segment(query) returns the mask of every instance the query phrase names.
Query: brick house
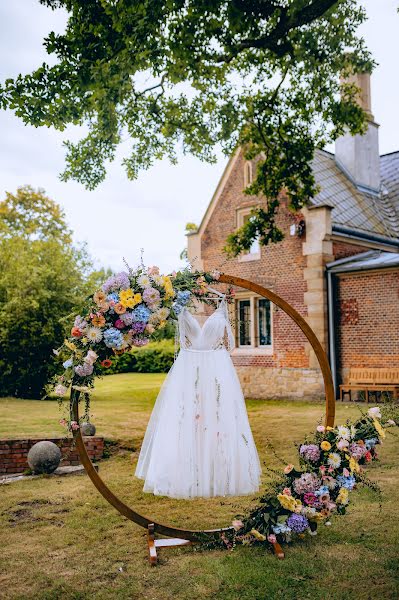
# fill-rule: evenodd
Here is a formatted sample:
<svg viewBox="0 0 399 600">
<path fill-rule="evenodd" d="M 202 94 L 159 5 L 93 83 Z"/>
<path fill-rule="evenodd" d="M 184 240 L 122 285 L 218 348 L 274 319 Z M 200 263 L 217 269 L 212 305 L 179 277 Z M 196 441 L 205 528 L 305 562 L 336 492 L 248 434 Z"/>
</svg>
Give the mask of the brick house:
<svg viewBox="0 0 399 600">
<path fill-rule="evenodd" d="M 360 101 L 368 116 L 368 130 L 363 136 L 346 135 L 336 141 L 335 154 L 317 150 L 313 163 L 313 169 L 320 191 L 298 215 L 289 212 L 283 191 L 277 221 L 286 236 L 282 242 L 262 247 L 255 241 L 247 254 L 227 260 L 222 250 L 228 234 L 245 222 L 253 206 L 262 206 L 263 198 L 246 196 L 242 191 L 251 180 L 256 161 L 246 161 L 240 148 L 232 155 L 228 163 L 197 231 L 188 235 L 188 258 L 196 267 L 207 270 L 217 269 L 254 281 L 271 289 L 290 303 L 305 317 L 328 353 L 336 387 L 342 381 L 351 366 L 368 367 L 399 367 L 399 152 L 379 156 L 378 127 L 371 112 L 369 74 L 357 75 L 356 82 L 362 91 Z M 320 397 L 323 392 L 323 382 L 316 358 L 303 334 L 283 312 L 267 300 L 238 288 L 231 317 L 236 333 L 236 345 L 232 357 L 246 395 L 252 397 Z"/>
</svg>

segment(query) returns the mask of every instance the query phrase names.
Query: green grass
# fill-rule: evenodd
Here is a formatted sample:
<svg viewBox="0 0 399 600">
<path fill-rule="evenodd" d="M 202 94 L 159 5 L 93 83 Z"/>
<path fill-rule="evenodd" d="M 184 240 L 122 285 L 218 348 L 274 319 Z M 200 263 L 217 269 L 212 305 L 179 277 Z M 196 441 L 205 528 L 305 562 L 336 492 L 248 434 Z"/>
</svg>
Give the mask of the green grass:
<svg viewBox="0 0 399 600">
<path fill-rule="evenodd" d="M 122 517 L 102 498 L 85 475 L 66 478 L 40 478 L 0 487 L 0 598 L 47 600 L 69 599 L 190 600 L 196 599 L 271 600 L 282 598 L 290 600 L 397 598 L 399 594 L 399 508 L 397 443 L 390 435 L 379 452 L 381 460 L 368 468 L 368 475 L 383 488 L 384 498 L 381 512 L 377 500 L 368 489 L 359 489 L 352 494 L 353 501 L 346 517 L 334 517 L 332 527 L 321 527 L 319 535 L 286 548 L 287 559 L 281 562 L 262 548 L 238 547 L 232 552 L 215 551 L 199 552 L 191 548 L 160 550 L 160 567 L 152 568 L 148 565 L 145 531 Z M 101 476 L 118 495 L 140 512 L 162 522 L 189 528 L 204 528 L 227 525 L 235 515 L 256 504 L 256 497 L 186 501 L 155 497 L 141 492 L 143 482 L 134 478 L 133 474 L 146 424 L 163 375 L 127 374 L 106 377 L 98 383 L 91 406 L 99 435 L 128 442 L 136 451 L 121 451 L 100 465 Z M 267 484 L 268 478 L 265 465 L 276 467 L 278 463 L 266 445 L 269 438 L 279 454 L 289 461 L 295 458 L 294 441 L 300 441 L 323 415 L 323 405 L 319 403 L 264 401 L 247 401 L 249 418 L 264 469 L 263 482 Z M 33 437 L 63 435 L 58 422 L 60 414 L 56 402 L 47 402 L 3 399 L 1 403 L 0 437 Z M 343 404 L 337 407 L 337 423 L 357 414 L 356 406 Z"/>
</svg>

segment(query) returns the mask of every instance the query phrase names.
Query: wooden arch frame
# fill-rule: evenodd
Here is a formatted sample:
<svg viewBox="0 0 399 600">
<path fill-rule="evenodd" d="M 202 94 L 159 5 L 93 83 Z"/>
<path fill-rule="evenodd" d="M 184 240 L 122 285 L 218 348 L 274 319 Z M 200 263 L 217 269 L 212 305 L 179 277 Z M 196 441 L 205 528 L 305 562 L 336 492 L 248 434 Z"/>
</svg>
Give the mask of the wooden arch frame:
<svg viewBox="0 0 399 600">
<path fill-rule="evenodd" d="M 154 540 L 154 533 L 166 536 L 172 536 L 178 539 L 173 543 L 163 545 L 179 545 L 198 541 L 206 536 L 213 537 L 219 537 L 222 532 L 232 531 L 232 526 L 207 530 L 189 530 L 158 523 L 151 519 L 140 514 L 117 497 L 103 481 L 91 461 L 84 444 L 80 429 L 73 432 L 74 437 L 81 461 L 90 479 L 102 496 L 124 516 L 138 525 L 147 529 L 149 533 L 150 557 L 150 562 L 156 563 L 156 554 Z M 268 299 L 290 316 L 300 328 L 310 343 L 318 359 L 324 380 L 326 401 L 326 415 L 325 422 L 326 426 L 333 426 L 335 417 L 335 395 L 332 377 L 327 357 L 325 352 L 315 334 L 303 317 L 288 303 L 269 289 L 241 278 L 223 273 L 220 277 L 219 282 L 228 284 L 250 290 Z M 74 420 L 79 421 L 78 406 L 79 393 L 75 394 L 72 406 L 72 412 Z M 171 542 L 175 540 L 164 540 Z"/>
</svg>

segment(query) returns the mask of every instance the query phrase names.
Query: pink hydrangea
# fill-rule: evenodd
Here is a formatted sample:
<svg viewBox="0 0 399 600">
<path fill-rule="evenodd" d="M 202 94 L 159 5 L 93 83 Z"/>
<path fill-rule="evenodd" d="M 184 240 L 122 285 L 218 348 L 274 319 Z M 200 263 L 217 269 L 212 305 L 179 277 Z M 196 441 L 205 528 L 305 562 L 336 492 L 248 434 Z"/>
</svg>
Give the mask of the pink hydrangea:
<svg viewBox="0 0 399 600">
<path fill-rule="evenodd" d="M 310 492 L 314 492 L 319 488 L 321 484 L 321 480 L 313 473 L 303 473 L 300 478 L 294 479 L 293 485 L 295 492 L 300 495 Z"/>
</svg>

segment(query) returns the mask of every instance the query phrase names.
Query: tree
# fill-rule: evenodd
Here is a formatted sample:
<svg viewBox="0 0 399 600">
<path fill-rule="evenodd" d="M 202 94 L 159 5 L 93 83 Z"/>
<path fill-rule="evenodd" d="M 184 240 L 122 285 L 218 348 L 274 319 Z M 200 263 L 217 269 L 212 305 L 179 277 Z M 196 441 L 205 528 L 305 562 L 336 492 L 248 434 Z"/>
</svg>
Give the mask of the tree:
<svg viewBox="0 0 399 600">
<path fill-rule="evenodd" d="M 113 160 L 116 149 L 122 138 L 131 137 L 132 153 L 123 160 L 129 178 L 136 178 L 139 169 L 150 167 L 155 160 L 166 156 L 174 163 L 177 159 L 177 147 L 204 160 L 215 161 L 215 148 L 219 146 L 229 155 L 237 145 L 243 146 L 247 158 L 261 157 L 254 180 L 245 192 L 264 195 L 267 208 L 259 209 L 239 234 L 230 238 L 226 249 L 233 254 L 248 249 L 256 236 L 262 245 L 281 239 L 282 235 L 275 222 L 279 191 L 286 189 L 292 211 L 300 208 L 317 192 L 310 164 L 316 149 L 335 139 L 347 128 L 353 134 L 364 131 L 365 115 L 356 101 L 357 87 L 340 80 L 340 75 L 372 70 L 373 62 L 356 30 L 365 18 L 365 13 L 356 0 L 196 0 L 120 0 L 116 2 L 101 0 L 39 0 L 52 9 L 62 7 L 70 13 L 65 33 L 58 36 L 52 31 L 44 41 L 48 53 L 57 55 L 55 66 L 44 64 L 30 74 L 7 80 L 0 88 L 0 106 L 11 109 L 27 123 L 64 129 L 70 123 L 88 126 L 88 134 L 76 144 L 65 142 L 67 150 L 66 167 L 61 179 L 76 179 L 92 190 L 106 176 L 106 161 Z"/>
<path fill-rule="evenodd" d="M 53 373 L 52 349 L 60 345 L 65 335 L 66 316 L 77 309 L 88 292 L 87 285 L 91 268 L 91 264 L 85 248 L 77 248 L 72 245 L 70 233 L 61 210 L 58 205 L 44 195 L 44 191 L 35 192 L 31 187 L 19 188 L 15 195 L 7 194 L 6 200 L 0 203 L 0 396 L 11 395 L 28 398 L 39 398 L 45 383 Z"/>
</svg>

